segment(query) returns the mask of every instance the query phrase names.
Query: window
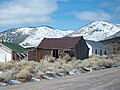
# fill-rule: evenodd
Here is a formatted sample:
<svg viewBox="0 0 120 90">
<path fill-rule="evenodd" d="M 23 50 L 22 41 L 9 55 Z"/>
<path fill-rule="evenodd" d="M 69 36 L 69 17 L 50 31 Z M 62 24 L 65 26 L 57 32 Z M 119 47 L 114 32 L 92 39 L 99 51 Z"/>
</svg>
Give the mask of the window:
<svg viewBox="0 0 120 90">
<path fill-rule="evenodd" d="M 95 49 L 95 54 L 97 54 L 97 49 Z"/>
<path fill-rule="evenodd" d="M 106 55 L 106 49 L 104 52 L 104 55 Z"/>
<path fill-rule="evenodd" d="M 100 48 L 100 55 L 102 55 L 102 50 Z"/>
</svg>

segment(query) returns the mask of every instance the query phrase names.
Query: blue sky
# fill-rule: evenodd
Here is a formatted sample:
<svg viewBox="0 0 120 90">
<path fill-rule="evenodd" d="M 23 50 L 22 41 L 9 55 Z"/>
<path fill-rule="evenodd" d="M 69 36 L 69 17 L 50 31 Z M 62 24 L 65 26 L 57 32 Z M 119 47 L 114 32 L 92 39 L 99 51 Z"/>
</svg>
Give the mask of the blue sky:
<svg viewBox="0 0 120 90">
<path fill-rule="evenodd" d="M 0 0 L 0 31 L 3 31 L 12 28 L 22 27 L 29 26 L 34 27 L 43 25 L 47 25 L 56 28 L 66 30 L 74 30 L 78 29 L 83 26 L 90 23 L 91 22 L 97 20 L 102 20 L 117 24 L 120 24 L 120 0 Z"/>
</svg>

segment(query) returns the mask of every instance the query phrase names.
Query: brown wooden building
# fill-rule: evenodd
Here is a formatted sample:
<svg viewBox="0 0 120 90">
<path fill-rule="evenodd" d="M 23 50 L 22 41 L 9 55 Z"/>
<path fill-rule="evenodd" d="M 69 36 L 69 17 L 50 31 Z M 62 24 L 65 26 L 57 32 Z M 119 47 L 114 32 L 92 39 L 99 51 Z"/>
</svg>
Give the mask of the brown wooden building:
<svg viewBox="0 0 120 90">
<path fill-rule="evenodd" d="M 47 57 L 45 56 L 50 56 L 50 55 L 54 57 L 59 58 L 62 51 L 63 52 L 67 53 L 72 57 L 77 57 L 75 58 L 80 59 L 82 60 L 86 58 L 88 58 L 89 49 L 84 39 L 82 38 L 84 37 L 65 37 L 63 38 L 44 38 L 41 43 L 37 46 L 36 51 L 36 60 L 39 61 L 40 61 L 40 59 Z"/>
<path fill-rule="evenodd" d="M 112 54 L 116 54 L 120 55 L 120 42 L 116 42 L 118 43 L 115 42 L 114 43 L 110 43 L 106 44 L 109 49 L 110 49 L 110 53 Z"/>
</svg>

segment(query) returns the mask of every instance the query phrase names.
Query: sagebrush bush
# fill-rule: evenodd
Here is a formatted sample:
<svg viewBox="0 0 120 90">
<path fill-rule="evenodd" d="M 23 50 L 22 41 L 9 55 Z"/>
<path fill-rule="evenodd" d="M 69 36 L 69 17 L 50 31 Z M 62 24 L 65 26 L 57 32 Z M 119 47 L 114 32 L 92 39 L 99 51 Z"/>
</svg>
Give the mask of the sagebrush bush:
<svg viewBox="0 0 120 90">
<path fill-rule="evenodd" d="M 82 63 L 78 64 L 78 67 L 92 67 L 94 69 L 99 69 L 103 67 L 108 68 L 109 67 L 113 67 L 111 66 L 115 64 L 119 62 L 116 60 L 114 60 L 110 58 L 108 60 L 108 57 L 104 56 L 95 56 L 95 55 L 91 57 L 82 61 Z"/>
<path fill-rule="evenodd" d="M 28 66 L 22 66 L 24 67 L 20 70 L 25 70 L 31 72 L 29 73 L 33 72 L 34 67 L 30 65 Z"/>
<path fill-rule="evenodd" d="M 30 66 L 35 67 L 38 65 L 40 65 L 40 63 L 38 62 L 32 61 L 28 61 L 30 65 Z"/>
<path fill-rule="evenodd" d="M 61 73 L 66 73 L 73 69 L 78 69 L 82 72 L 84 72 L 83 67 L 93 68 L 91 69 L 96 70 L 97 70 L 105 68 L 109 68 L 115 65 L 120 65 L 120 56 L 116 55 L 104 56 L 94 55 L 90 56 L 90 58 L 83 60 L 78 60 L 74 57 L 72 58 L 68 55 L 64 55 L 66 56 L 56 59 L 53 57 L 47 57 L 47 59 L 40 62 L 30 61 L 24 61 L 26 60 L 20 61 L 14 61 L 10 62 L 0 63 L 0 71 L 4 71 L 2 72 L 4 73 L 0 74 L 0 78 L 5 79 L 3 80 L 18 79 L 23 81 L 27 81 L 30 80 L 32 76 L 35 77 L 39 77 L 44 74 L 50 72 L 54 73 L 58 73 L 63 72 Z"/>
<path fill-rule="evenodd" d="M 29 80 L 31 79 L 31 73 L 29 71 L 25 70 L 21 70 L 17 75 L 16 73 L 16 78 L 20 79 L 24 79 Z"/>
<path fill-rule="evenodd" d="M 54 63 L 56 60 L 56 58 L 54 57 L 49 56 L 47 59 L 48 62 Z"/>
<path fill-rule="evenodd" d="M 56 62 L 60 63 L 60 65 L 62 65 L 68 62 L 64 59 L 60 58 L 58 58 Z"/>
<path fill-rule="evenodd" d="M 7 81 L 13 79 L 12 74 L 10 71 L 7 71 L 3 72 L 0 76 L 0 78 L 4 80 L 5 81 Z"/>
<path fill-rule="evenodd" d="M 14 65 L 12 63 L 8 62 L 4 62 L 0 63 L 0 69 L 1 71 L 5 71 L 7 69 L 11 69 Z"/>
<path fill-rule="evenodd" d="M 44 74 L 44 72 L 39 70 L 39 72 L 38 70 L 36 74 L 34 75 L 39 76 L 40 76 Z"/>
<path fill-rule="evenodd" d="M 67 54 L 62 58 L 67 61 L 71 61 L 72 59 L 70 55 L 68 54 Z"/>
<path fill-rule="evenodd" d="M 120 55 L 119 55 L 111 54 L 113 55 L 108 55 L 108 59 L 116 60 L 116 61 L 120 62 Z"/>
<path fill-rule="evenodd" d="M 77 68 L 77 65 L 82 62 L 79 60 L 73 60 L 66 63 L 70 65 L 74 68 Z"/>
<path fill-rule="evenodd" d="M 17 67 L 21 67 L 26 65 L 30 65 L 30 62 L 24 60 L 22 61 L 15 62 L 15 66 Z"/>
<path fill-rule="evenodd" d="M 101 59 L 107 59 L 107 56 L 105 55 L 99 56 L 101 55 L 91 55 L 90 58 L 94 58 Z"/>
</svg>

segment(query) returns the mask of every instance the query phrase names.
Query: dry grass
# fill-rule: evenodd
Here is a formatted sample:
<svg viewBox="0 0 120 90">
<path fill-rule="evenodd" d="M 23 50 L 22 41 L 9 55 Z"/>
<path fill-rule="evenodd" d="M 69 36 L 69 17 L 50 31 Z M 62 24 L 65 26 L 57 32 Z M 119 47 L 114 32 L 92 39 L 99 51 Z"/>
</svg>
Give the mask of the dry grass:
<svg viewBox="0 0 120 90">
<path fill-rule="evenodd" d="M 20 70 L 25 70 L 31 72 L 29 73 L 33 72 L 34 67 L 31 65 L 27 66 L 25 66 Z"/>
<path fill-rule="evenodd" d="M 13 79 L 12 74 L 10 71 L 7 71 L 3 72 L 0 76 L 0 78 L 4 80 L 5 81 L 9 81 L 7 80 Z"/>
<path fill-rule="evenodd" d="M 113 66 L 111 65 L 120 64 L 119 60 L 116 60 L 120 58 L 117 58 L 115 61 L 114 59 L 103 56 L 93 56 L 91 57 L 87 59 L 86 59 L 80 63 L 79 64 L 78 66 L 81 67 L 92 67 L 92 69 L 99 69 L 104 67 L 105 68 L 109 68 Z"/>
<path fill-rule="evenodd" d="M 9 62 L 4 62 L 0 63 L 0 69 L 1 71 L 5 71 L 7 69 L 11 69 L 13 66 L 13 64 Z"/>
<path fill-rule="evenodd" d="M 69 54 L 67 54 L 62 58 L 67 61 L 71 61 L 72 59 Z"/>
<path fill-rule="evenodd" d="M 109 68 L 113 66 L 114 65 L 120 65 L 120 56 L 113 55 L 109 56 L 91 56 L 90 58 L 80 61 L 82 60 L 76 60 L 76 58 L 71 58 L 71 57 L 67 55 L 62 58 L 60 58 L 56 59 L 52 57 L 48 57 L 47 59 L 42 61 L 43 62 L 26 61 L 25 60 L 23 61 L 18 62 L 18 61 L 7 62 L 5 63 L 0 63 L 0 70 L 4 72 L 1 75 L 0 73 L 0 78 L 7 80 L 15 78 L 21 80 L 25 81 L 30 80 L 31 76 L 38 77 L 39 77 L 44 74 L 49 72 L 60 73 L 58 72 L 67 73 L 69 70 L 74 69 L 79 69 L 82 73 L 82 67 L 86 67 L 90 68 L 89 67 L 93 69 L 93 70 L 97 70 L 105 68 Z"/>
<path fill-rule="evenodd" d="M 30 80 L 31 78 L 31 73 L 27 70 L 22 70 L 17 74 L 15 75 L 17 79 L 23 79 Z"/>
<path fill-rule="evenodd" d="M 72 66 L 72 68 L 77 68 L 78 64 L 82 63 L 81 62 L 81 60 L 71 60 L 73 61 L 69 61 L 68 64 Z"/>
</svg>

